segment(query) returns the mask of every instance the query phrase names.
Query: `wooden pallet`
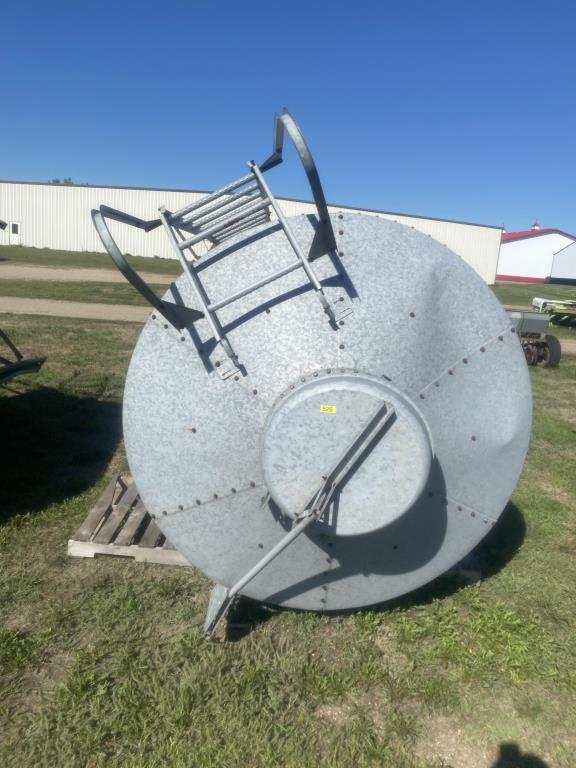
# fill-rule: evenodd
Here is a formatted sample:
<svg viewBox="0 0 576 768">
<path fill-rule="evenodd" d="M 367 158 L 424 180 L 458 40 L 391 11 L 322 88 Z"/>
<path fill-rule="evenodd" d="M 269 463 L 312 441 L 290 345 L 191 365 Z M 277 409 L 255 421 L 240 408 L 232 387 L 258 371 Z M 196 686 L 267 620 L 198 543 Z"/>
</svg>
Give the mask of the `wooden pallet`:
<svg viewBox="0 0 576 768">
<path fill-rule="evenodd" d="M 68 542 L 68 552 L 69 556 L 86 557 L 109 556 L 131 558 L 141 562 L 186 566 L 191 565 L 166 539 L 150 516 L 140 498 L 135 484 L 128 478 L 116 476 L 110 482 L 80 527 Z"/>
</svg>

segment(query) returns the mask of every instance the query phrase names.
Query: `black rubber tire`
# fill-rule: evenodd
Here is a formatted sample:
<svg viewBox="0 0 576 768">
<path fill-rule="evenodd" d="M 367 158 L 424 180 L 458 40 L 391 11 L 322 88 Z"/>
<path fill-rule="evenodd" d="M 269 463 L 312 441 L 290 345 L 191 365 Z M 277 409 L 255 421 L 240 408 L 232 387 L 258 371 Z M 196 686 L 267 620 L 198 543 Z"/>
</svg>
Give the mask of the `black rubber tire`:
<svg viewBox="0 0 576 768">
<path fill-rule="evenodd" d="M 557 367 L 561 358 L 561 344 L 557 337 L 553 335 L 546 334 L 545 338 L 546 340 L 546 349 L 544 358 L 541 363 L 542 367 Z"/>
</svg>

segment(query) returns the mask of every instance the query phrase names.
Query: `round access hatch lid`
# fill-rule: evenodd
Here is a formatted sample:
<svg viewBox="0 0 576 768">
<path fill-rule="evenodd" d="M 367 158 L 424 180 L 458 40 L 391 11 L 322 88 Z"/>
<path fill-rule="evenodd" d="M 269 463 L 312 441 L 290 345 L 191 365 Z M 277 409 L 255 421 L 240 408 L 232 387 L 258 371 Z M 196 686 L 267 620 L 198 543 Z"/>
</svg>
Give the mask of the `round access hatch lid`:
<svg viewBox="0 0 576 768">
<path fill-rule="evenodd" d="M 376 443 L 359 455 L 357 461 L 352 463 L 343 478 L 326 520 L 318 523 L 324 532 L 340 536 L 366 534 L 390 524 L 411 508 L 422 492 L 429 478 L 432 455 L 431 439 L 423 416 L 407 398 L 384 380 L 355 372 L 320 376 L 316 371 L 307 382 L 291 388 L 272 410 L 264 431 L 262 453 L 262 463 L 266 485 L 273 500 L 285 514 L 294 517 L 301 514 L 318 488 L 319 479 L 327 476 L 332 465 L 356 437 L 359 430 L 383 403 L 392 416 Z"/>
</svg>

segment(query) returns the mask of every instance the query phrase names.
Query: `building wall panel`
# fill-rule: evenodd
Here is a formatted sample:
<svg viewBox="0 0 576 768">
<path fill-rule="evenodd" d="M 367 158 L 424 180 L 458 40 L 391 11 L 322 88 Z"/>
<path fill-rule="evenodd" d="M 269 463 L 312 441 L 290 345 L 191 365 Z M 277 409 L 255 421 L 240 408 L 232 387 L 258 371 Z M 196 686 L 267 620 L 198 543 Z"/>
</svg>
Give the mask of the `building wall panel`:
<svg viewBox="0 0 576 768">
<path fill-rule="evenodd" d="M 525 238 L 502 243 L 500 250 L 500 257 L 498 265 L 498 278 L 503 279 L 510 279 L 542 281 L 548 278 L 551 273 L 554 254 L 572 242 L 571 238 L 555 233 L 551 233 L 531 238 Z"/>
<path fill-rule="evenodd" d="M 176 210 L 201 198 L 206 193 L 190 191 L 163 190 L 0 182 L 0 218 L 20 223 L 21 245 L 65 250 L 102 252 L 103 248 L 91 221 L 90 211 L 103 203 L 146 219 L 156 218 L 159 206 L 165 205 L 169 210 Z M 414 228 L 434 238 L 462 257 L 488 283 L 494 283 L 500 244 L 500 228 L 399 214 L 329 205 L 331 212 L 343 211 L 382 216 Z M 126 253 L 148 257 L 175 258 L 162 229 L 147 234 L 133 228 L 110 222 L 110 228 L 120 247 Z M 315 208 L 312 203 L 278 198 L 284 214 L 290 216 L 313 212 Z M 8 244 L 9 233 L 0 231 L 0 244 Z"/>
</svg>

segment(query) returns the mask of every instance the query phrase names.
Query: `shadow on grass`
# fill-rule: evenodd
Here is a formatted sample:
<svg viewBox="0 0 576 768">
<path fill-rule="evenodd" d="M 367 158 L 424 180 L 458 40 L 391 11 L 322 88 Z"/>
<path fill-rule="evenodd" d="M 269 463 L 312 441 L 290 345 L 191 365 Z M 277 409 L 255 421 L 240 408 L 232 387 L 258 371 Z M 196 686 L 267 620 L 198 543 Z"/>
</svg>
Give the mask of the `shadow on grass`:
<svg viewBox="0 0 576 768">
<path fill-rule="evenodd" d="M 545 761 L 533 754 L 525 753 L 522 754 L 516 743 L 501 743 L 498 758 L 491 768 L 549 768 L 549 765 Z"/>
<path fill-rule="evenodd" d="M 42 387 L 22 392 L 17 396 L 0 398 L 0 445 L 3 458 L 0 462 L 0 474 L 2 478 L 2 502 L 0 506 L 0 523 L 15 515 L 32 513 L 84 491 L 103 474 L 121 438 L 121 408 L 120 403 L 101 401 L 92 395 L 84 397 L 46 387 Z"/>
<path fill-rule="evenodd" d="M 526 528 L 524 517 L 520 509 L 514 504 L 509 502 L 496 524 L 466 560 L 472 560 L 474 569 L 478 568 L 480 580 L 486 580 L 500 572 L 513 558 L 520 548 L 525 538 Z M 378 611 L 384 613 L 390 610 L 430 604 L 435 600 L 449 597 L 472 582 L 456 569 L 440 576 L 422 587 L 401 597 L 382 603 L 366 607 L 366 610 Z M 260 624 L 265 624 L 277 611 L 292 610 L 276 606 L 267 607 L 242 597 L 235 607 L 234 616 L 229 620 L 237 626 L 237 632 L 234 628 L 228 639 L 233 641 L 241 639 Z M 328 611 L 328 615 L 348 615 L 363 609 L 350 609 L 341 611 Z"/>
</svg>

